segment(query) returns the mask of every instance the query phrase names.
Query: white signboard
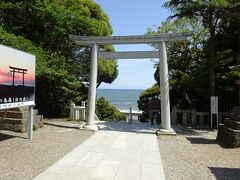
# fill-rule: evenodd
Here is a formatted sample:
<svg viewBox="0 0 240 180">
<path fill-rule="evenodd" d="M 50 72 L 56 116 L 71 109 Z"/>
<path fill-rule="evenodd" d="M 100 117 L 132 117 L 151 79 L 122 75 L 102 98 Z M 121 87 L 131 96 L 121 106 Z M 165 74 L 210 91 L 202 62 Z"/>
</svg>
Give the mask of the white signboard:
<svg viewBox="0 0 240 180">
<path fill-rule="evenodd" d="M 0 109 L 5 109 L 23 106 L 29 106 L 35 104 L 35 56 L 15 49 L 5 46 L 0 44 Z"/>
<path fill-rule="evenodd" d="M 218 96 L 211 96 L 211 114 L 218 114 Z"/>
</svg>

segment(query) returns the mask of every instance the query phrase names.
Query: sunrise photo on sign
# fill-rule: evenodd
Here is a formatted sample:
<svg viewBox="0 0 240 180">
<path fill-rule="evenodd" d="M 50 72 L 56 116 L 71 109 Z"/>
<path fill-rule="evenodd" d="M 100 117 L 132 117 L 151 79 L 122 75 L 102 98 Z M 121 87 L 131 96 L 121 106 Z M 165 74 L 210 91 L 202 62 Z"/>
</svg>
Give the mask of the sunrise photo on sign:
<svg viewBox="0 0 240 180">
<path fill-rule="evenodd" d="M 15 103 L 31 101 L 34 101 L 35 83 L 35 56 L 18 50 L 1 45 L 0 46 L 0 55 L 1 53 L 0 60 L 0 104 Z"/>
</svg>

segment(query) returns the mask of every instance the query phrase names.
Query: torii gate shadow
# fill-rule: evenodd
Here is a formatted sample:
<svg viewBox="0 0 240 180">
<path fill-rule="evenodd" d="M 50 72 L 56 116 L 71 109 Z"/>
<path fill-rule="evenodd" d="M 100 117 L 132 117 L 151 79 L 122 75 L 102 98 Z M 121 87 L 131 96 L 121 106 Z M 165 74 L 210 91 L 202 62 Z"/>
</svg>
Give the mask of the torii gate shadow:
<svg viewBox="0 0 240 180">
<path fill-rule="evenodd" d="M 120 121 L 118 122 L 100 122 L 96 125 L 100 126 L 100 130 L 113 131 L 129 132 L 136 133 L 151 134 L 155 134 L 156 132 L 160 127 L 159 125 L 153 125 L 153 126 L 147 123 L 129 123 Z"/>
</svg>

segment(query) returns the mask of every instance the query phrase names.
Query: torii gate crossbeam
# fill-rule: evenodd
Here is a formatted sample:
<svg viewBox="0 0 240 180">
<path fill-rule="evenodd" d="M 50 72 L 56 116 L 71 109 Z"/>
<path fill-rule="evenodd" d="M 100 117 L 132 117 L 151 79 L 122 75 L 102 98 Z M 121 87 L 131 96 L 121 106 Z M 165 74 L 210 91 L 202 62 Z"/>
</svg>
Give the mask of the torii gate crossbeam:
<svg viewBox="0 0 240 180">
<path fill-rule="evenodd" d="M 165 42 L 180 41 L 184 41 L 193 34 L 191 32 L 187 33 L 181 33 L 171 34 L 159 35 L 127 36 L 96 36 L 94 37 L 70 35 L 70 38 L 74 41 L 79 45 L 92 45 L 92 51 L 90 75 L 90 81 L 88 95 L 88 99 L 87 124 L 84 128 L 92 130 L 97 130 L 97 127 L 94 122 L 95 105 L 96 97 L 97 73 L 97 62 L 98 56 L 111 58 L 108 56 L 117 57 L 123 57 L 124 59 L 139 58 L 147 58 L 147 53 L 149 53 L 149 58 L 156 57 L 156 52 L 140 52 L 139 55 L 136 55 L 137 52 L 123 52 L 109 53 L 105 53 L 98 52 L 98 46 L 106 44 L 150 44 L 152 43 L 159 44 L 159 52 L 158 56 L 160 60 L 160 76 L 161 110 L 161 128 L 159 132 L 166 134 L 175 132 L 171 129 L 170 108 L 169 92 L 168 71 L 168 66 L 167 57 L 166 46 Z"/>
<path fill-rule="evenodd" d="M 110 60 L 115 59 L 138 59 L 155 58 L 159 58 L 159 51 L 129 51 L 131 52 L 125 51 L 121 51 L 123 52 L 98 52 L 98 58 L 101 59 L 112 59 Z"/>
</svg>

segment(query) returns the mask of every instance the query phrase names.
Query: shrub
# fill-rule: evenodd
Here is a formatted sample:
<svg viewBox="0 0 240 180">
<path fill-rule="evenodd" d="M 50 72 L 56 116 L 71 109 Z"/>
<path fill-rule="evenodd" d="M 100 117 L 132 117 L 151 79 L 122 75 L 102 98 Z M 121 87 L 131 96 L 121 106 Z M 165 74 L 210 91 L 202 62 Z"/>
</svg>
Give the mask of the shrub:
<svg viewBox="0 0 240 180">
<path fill-rule="evenodd" d="M 81 101 L 79 89 L 80 87 L 80 82 L 77 81 L 75 77 L 69 74 L 64 70 L 59 70 L 57 71 L 52 69 L 48 69 L 40 75 L 37 76 L 36 81 L 37 79 L 36 88 L 36 104 L 39 109 L 39 112 L 43 114 L 47 117 L 63 117 L 69 115 L 69 106 L 70 102 L 73 102 L 78 103 L 78 98 Z"/>
<path fill-rule="evenodd" d="M 39 128 L 38 125 L 34 124 L 33 125 L 33 131 L 35 131 Z"/>
<path fill-rule="evenodd" d="M 101 97 L 97 100 L 96 105 L 96 113 L 97 115 L 100 120 L 109 121 L 116 121 L 125 120 L 126 118 L 124 114 L 125 113 L 122 113 L 115 107 L 108 102 L 104 97 Z"/>
</svg>

